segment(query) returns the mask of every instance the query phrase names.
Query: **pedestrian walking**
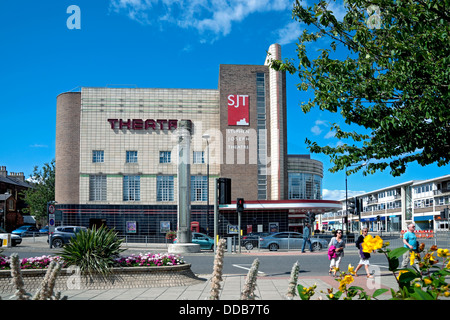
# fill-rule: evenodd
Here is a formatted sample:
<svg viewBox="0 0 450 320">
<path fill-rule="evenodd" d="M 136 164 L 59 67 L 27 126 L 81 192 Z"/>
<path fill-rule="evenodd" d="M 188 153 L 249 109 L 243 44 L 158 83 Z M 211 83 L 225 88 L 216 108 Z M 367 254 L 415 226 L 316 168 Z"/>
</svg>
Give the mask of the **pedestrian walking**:
<svg viewBox="0 0 450 320">
<path fill-rule="evenodd" d="M 336 276 L 336 273 L 339 269 L 340 264 L 341 260 L 344 256 L 344 253 L 345 243 L 343 239 L 342 240 L 343 232 L 340 228 L 335 232 L 335 236 L 330 240 L 329 247 L 334 247 L 334 255 L 329 255 L 330 261 L 331 259 L 330 266 L 329 275 L 333 274 L 333 276 Z"/>
<path fill-rule="evenodd" d="M 304 253 L 305 251 L 305 246 L 308 241 L 309 245 L 309 249 L 311 253 L 313 251 L 312 246 L 311 239 L 310 241 L 311 233 L 311 232 L 309 228 L 310 225 L 308 224 L 307 223 L 305 227 L 303 230 L 303 238 L 302 251 L 300 252 Z"/>
<path fill-rule="evenodd" d="M 356 246 L 359 250 L 360 258 L 360 260 L 354 272 L 355 272 L 355 277 L 358 277 L 357 273 L 359 269 L 363 266 L 365 267 L 366 275 L 367 273 L 367 278 L 374 278 L 372 277 L 374 276 L 370 275 L 369 268 L 370 262 L 369 264 L 370 253 L 364 252 L 362 246 L 363 241 L 364 243 L 364 239 L 368 234 L 368 228 L 362 228 L 362 233 L 358 238 L 356 242 Z"/>
<path fill-rule="evenodd" d="M 410 249 L 404 254 L 403 255 L 402 268 L 407 268 L 408 264 L 409 266 L 410 260 L 411 252 L 417 252 L 418 250 L 418 245 L 417 238 L 414 232 L 415 231 L 415 227 L 414 223 L 410 223 L 408 226 L 408 231 L 404 234 L 403 239 L 404 247 Z M 418 267 L 417 264 L 416 267 Z"/>
</svg>

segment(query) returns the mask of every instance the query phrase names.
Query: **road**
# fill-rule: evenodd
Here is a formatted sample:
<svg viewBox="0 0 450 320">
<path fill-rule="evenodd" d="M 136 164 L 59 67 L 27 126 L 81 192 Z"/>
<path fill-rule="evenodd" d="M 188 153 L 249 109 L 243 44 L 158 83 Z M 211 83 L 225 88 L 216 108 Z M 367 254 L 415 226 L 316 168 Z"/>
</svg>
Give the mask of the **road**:
<svg viewBox="0 0 450 320">
<path fill-rule="evenodd" d="M 329 266 L 329 262 L 326 250 L 310 253 L 308 250 L 304 255 L 297 251 L 289 251 L 270 252 L 267 250 L 259 250 L 255 249 L 250 251 L 243 250 L 241 254 L 225 252 L 223 274 L 247 274 L 254 260 L 258 258 L 260 262 L 259 269 L 259 275 L 272 277 L 289 276 L 293 265 L 297 260 L 300 266 L 300 275 L 309 276 L 307 277 L 328 275 Z M 8 248 L 3 248 L 3 255 L 9 255 L 16 251 L 21 258 L 48 255 L 58 255 L 61 249 L 50 249 L 46 244 L 44 236 L 37 239 L 25 238 L 22 244 L 16 247 Z M 202 251 L 201 253 L 189 254 L 184 254 L 183 257 L 186 262 L 191 264 L 191 270 L 197 274 L 211 274 L 213 270 L 214 258 L 214 253 L 211 251 Z M 341 269 L 346 270 L 349 264 L 356 266 L 359 260 L 359 256 L 354 246 L 348 246 L 341 264 Z M 383 254 L 373 254 L 371 260 L 371 264 L 379 267 L 381 271 L 387 271 L 387 261 Z M 130 248 L 121 255 L 137 254 L 141 252 L 167 252 L 162 249 L 157 251 L 147 248 Z M 363 269 L 359 273 L 364 274 Z"/>
</svg>

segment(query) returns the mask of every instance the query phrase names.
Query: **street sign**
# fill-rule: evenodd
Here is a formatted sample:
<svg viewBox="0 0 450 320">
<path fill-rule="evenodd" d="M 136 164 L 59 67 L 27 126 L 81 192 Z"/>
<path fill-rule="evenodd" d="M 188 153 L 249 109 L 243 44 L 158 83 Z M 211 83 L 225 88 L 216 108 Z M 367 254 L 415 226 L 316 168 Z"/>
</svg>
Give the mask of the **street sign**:
<svg viewBox="0 0 450 320">
<path fill-rule="evenodd" d="M 48 206 L 49 215 L 50 214 L 54 214 L 55 212 L 55 206 L 51 204 Z"/>
<path fill-rule="evenodd" d="M 55 230 L 55 222 L 56 224 L 55 218 L 55 214 L 49 214 L 49 233 L 53 233 Z"/>
</svg>

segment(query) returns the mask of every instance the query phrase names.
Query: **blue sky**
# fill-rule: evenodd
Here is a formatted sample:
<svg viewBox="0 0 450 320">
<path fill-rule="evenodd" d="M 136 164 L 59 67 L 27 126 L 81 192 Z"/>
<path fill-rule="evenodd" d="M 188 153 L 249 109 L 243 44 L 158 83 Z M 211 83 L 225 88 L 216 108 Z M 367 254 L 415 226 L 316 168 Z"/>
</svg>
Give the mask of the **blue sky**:
<svg viewBox="0 0 450 320">
<path fill-rule="evenodd" d="M 8 172 L 24 172 L 28 178 L 36 165 L 40 167 L 54 159 L 55 146 L 56 95 L 84 86 L 104 87 L 110 85 L 165 88 L 196 88 L 217 89 L 219 64 L 263 64 L 268 47 L 273 43 L 281 43 L 283 57 L 296 57 L 295 42 L 304 26 L 292 20 L 292 0 L 223 0 L 217 1 L 201 0 L 183 1 L 163 0 L 104 0 L 12 1 L 0 0 L 0 101 L 2 136 L 0 147 L 0 165 L 7 167 Z M 344 123 L 339 115 L 314 110 L 304 115 L 298 102 L 307 100 L 309 96 L 297 90 L 298 76 L 287 74 L 288 134 L 288 154 L 302 154 L 309 153 L 304 141 L 306 137 L 323 145 L 336 145 L 338 141 L 330 131 L 330 122 Z M 392 178 L 388 171 L 365 177 L 359 174 L 348 177 L 349 193 L 372 190 L 411 180 L 424 179 L 449 174 L 448 167 L 410 165 L 402 177 Z M 345 195 L 345 172 L 331 174 L 328 170 L 330 164 L 327 156 L 312 154 L 311 158 L 324 162 L 324 199 L 340 199 Z M 69 29 L 73 12 L 66 9 L 75 4 L 80 10 L 80 29 Z M 341 15 L 344 8 L 335 4 L 334 10 Z M 327 43 L 319 42 L 310 49 L 319 49 Z"/>
</svg>

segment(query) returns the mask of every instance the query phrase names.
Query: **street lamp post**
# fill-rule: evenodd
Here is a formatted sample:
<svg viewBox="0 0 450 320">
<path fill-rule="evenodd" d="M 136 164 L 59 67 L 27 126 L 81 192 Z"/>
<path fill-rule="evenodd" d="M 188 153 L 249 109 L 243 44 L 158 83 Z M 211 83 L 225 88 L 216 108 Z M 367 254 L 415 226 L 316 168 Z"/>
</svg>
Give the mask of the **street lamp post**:
<svg viewBox="0 0 450 320">
<path fill-rule="evenodd" d="M 210 161 L 209 156 L 209 142 L 210 136 L 209 134 L 205 134 L 201 137 L 206 140 L 207 146 L 207 199 L 206 218 L 206 233 L 209 237 L 209 165 Z"/>
</svg>

